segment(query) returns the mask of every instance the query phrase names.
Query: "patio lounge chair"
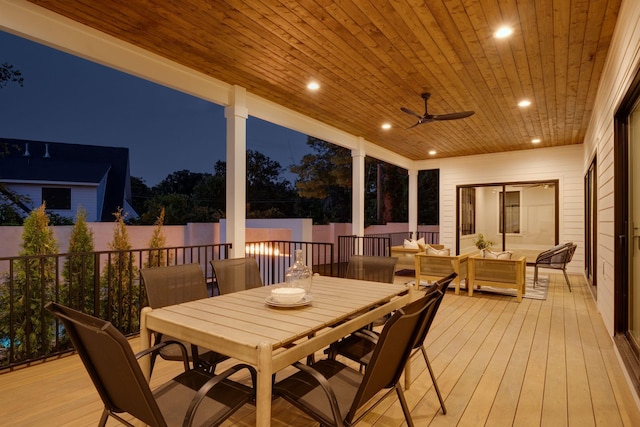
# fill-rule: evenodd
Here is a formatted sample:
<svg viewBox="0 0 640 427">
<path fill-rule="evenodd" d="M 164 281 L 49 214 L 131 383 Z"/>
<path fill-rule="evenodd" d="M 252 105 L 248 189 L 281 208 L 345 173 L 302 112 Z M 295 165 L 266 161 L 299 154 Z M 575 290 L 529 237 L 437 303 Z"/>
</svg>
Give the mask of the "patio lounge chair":
<svg viewBox="0 0 640 427">
<path fill-rule="evenodd" d="M 569 242 L 556 246 L 539 254 L 537 257 L 534 268 L 534 288 L 538 282 L 538 268 L 544 268 L 562 270 L 566 282 L 571 293 L 571 285 L 566 270 L 566 266 L 571 261 L 577 247 L 577 245 L 571 242 Z"/>
</svg>

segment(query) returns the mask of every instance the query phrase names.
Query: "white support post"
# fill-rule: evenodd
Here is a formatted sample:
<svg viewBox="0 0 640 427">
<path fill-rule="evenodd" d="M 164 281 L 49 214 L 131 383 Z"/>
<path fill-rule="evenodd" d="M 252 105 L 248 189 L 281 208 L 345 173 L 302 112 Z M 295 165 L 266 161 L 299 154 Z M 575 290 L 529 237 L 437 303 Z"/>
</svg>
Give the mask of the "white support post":
<svg viewBox="0 0 640 427">
<path fill-rule="evenodd" d="M 363 236 L 364 234 L 365 196 L 365 152 L 361 143 L 360 148 L 352 150 L 352 233 L 357 236 Z M 362 254 L 362 249 L 360 246 L 357 251 L 358 254 Z M 359 142 L 362 142 L 361 137 Z"/>
<path fill-rule="evenodd" d="M 233 86 L 230 95 L 230 105 L 225 108 L 226 128 L 226 145 L 227 149 L 226 174 L 226 242 L 233 244 L 229 257 L 240 258 L 245 256 L 245 249 L 246 237 L 245 233 L 246 221 L 246 123 L 248 116 L 248 110 L 246 106 L 246 90 L 238 86 Z"/>
<path fill-rule="evenodd" d="M 418 170 L 414 169 L 409 169 L 408 172 L 409 177 L 408 192 L 408 221 L 409 231 L 417 232 L 418 220 Z M 417 239 L 417 235 L 414 235 L 413 238 Z"/>
</svg>

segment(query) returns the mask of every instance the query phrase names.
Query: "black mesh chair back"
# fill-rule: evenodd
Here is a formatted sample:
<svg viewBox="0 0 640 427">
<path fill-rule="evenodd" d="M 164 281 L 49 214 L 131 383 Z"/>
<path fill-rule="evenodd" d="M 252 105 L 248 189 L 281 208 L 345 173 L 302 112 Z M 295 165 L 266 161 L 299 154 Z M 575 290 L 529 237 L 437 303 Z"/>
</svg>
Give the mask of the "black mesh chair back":
<svg viewBox="0 0 640 427">
<path fill-rule="evenodd" d="M 140 273 L 143 281 L 150 307 L 155 309 L 209 297 L 205 278 L 201 267 L 197 264 L 163 266 L 141 269 Z M 217 363 L 229 358 L 216 352 L 188 344 L 183 342 L 188 351 L 188 356 L 197 368 L 214 373 Z M 160 350 L 158 354 L 165 360 L 182 361 L 182 355 L 179 348 L 175 346 L 169 346 Z M 172 341 L 176 339 L 162 334 L 155 334 L 155 344 L 165 341 Z M 151 360 L 151 368 L 155 367 L 156 357 L 155 353 Z"/>
<path fill-rule="evenodd" d="M 416 340 L 412 348 L 417 349 L 422 347 L 427 336 L 429 330 L 437 313 L 438 309 L 447 290 L 452 281 L 457 277 L 457 273 L 451 273 L 451 274 L 433 283 L 430 288 L 426 292 L 426 296 L 433 292 L 439 291 L 440 295 L 434 304 L 433 308 L 426 317 L 416 337 Z"/>
<path fill-rule="evenodd" d="M 385 323 L 366 370 L 362 381 L 346 419 L 348 423 L 355 419 L 357 411 L 381 390 L 394 387 L 399 387 L 399 381 L 412 350 L 417 336 L 426 317 L 430 316 L 435 310 L 437 301 L 442 297 L 440 291 L 434 291 L 428 295 L 407 305 L 403 309 L 399 310 Z"/>
<path fill-rule="evenodd" d="M 352 255 L 349 261 L 347 268 L 346 278 L 361 280 L 365 280 L 386 283 L 393 283 L 394 279 L 394 272 L 398 259 L 395 257 L 373 256 L 357 255 Z"/>
<path fill-rule="evenodd" d="M 218 288 L 220 295 L 228 294 L 239 291 L 263 286 L 261 275 L 256 259 L 252 257 L 247 257 L 243 258 L 238 258 L 215 260 L 211 260 L 211 264 L 213 268 Z"/>
<path fill-rule="evenodd" d="M 153 308 L 159 308 L 167 306 L 209 297 L 207 289 L 204 275 L 201 268 L 198 264 L 185 264 L 183 265 L 178 265 L 155 267 L 141 269 L 140 271 L 148 298 L 149 306 Z"/>
</svg>

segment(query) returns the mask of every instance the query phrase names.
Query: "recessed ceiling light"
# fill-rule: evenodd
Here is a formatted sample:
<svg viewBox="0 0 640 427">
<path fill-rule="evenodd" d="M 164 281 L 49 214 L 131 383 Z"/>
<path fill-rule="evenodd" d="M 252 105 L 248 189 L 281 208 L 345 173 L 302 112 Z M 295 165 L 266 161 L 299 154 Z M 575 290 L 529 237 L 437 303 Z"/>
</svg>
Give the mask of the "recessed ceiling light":
<svg viewBox="0 0 640 427">
<path fill-rule="evenodd" d="M 307 89 L 314 91 L 318 90 L 320 87 L 319 83 L 313 81 L 307 84 Z"/>
<path fill-rule="evenodd" d="M 518 104 L 519 107 L 527 107 L 531 105 L 531 101 L 527 99 L 523 99 L 525 100 L 521 100 Z"/>
<path fill-rule="evenodd" d="M 383 123 L 385 124 L 382 124 L 381 128 L 385 130 L 391 129 L 392 125 L 388 123 Z"/>
<path fill-rule="evenodd" d="M 430 150 L 428 153 L 428 154 L 433 156 L 434 155 L 437 153 L 435 150 Z"/>
<path fill-rule="evenodd" d="M 504 27 L 500 27 L 494 34 L 494 37 L 499 38 L 505 38 L 511 36 L 513 33 L 513 29 L 509 27 L 505 26 L 502 26 Z"/>
<path fill-rule="evenodd" d="M 541 142 L 541 139 L 537 138 L 535 138 L 530 141 L 534 144 L 537 144 Z"/>
</svg>

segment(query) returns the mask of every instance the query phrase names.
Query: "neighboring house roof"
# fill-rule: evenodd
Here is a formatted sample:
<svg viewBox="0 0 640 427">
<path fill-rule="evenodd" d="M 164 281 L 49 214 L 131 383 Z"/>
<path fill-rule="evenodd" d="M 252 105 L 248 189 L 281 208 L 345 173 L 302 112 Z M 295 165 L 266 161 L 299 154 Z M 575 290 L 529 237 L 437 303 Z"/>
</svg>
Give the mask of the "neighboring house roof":
<svg viewBox="0 0 640 427">
<path fill-rule="evenodd" d="M 105 195 L 100 221 L 114 221 L 113 213 L 120 207 L 124 207 L 125 202 L 130 205 L 131 200 L 129 160 L 129 148 L 97 146 L 0 138 L 0 181 L 9 182 L 60 183 L 69 184 L 73 183 L 98 184 L 106 177 Z"/>
</svg>

